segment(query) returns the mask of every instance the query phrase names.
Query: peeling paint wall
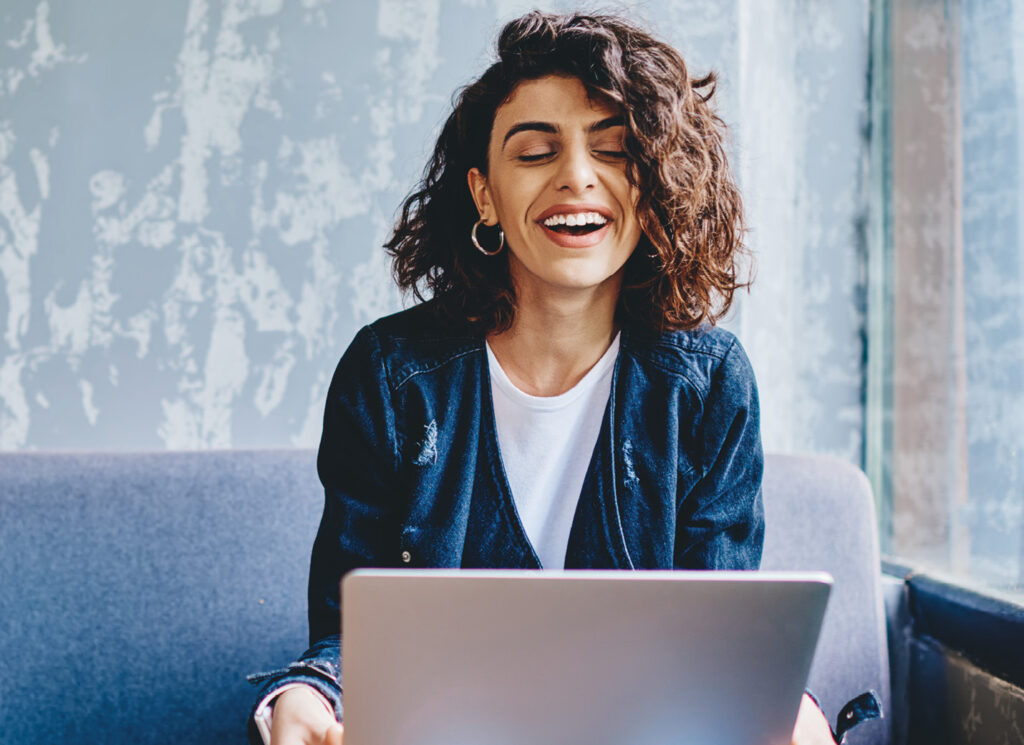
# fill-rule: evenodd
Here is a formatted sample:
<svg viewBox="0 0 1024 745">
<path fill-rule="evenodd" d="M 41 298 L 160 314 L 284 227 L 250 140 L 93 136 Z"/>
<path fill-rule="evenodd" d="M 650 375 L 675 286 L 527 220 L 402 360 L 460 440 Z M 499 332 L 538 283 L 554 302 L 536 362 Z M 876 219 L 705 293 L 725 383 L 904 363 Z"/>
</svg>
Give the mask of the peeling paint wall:
<svg viewBox="0 0 1024 745">
<path fill-rule="evenodd" d="M 313 445 L 318 440 L 325 390 L 337 359 L 360 325 L 401 306 L 381 248 L 401 200 L 418 177 L 454 90 L 486 68 L 500 23 L 536 5 L 515 0 L 231 0 L 152 4 L 113 0 L 67 4 L 36 0 L 7 0 L 0 19 L 0 449 L 141 449 Z M 862 195 L 867 55 L 867 1 L 818 4 L 806 0 L 620 2 L 618 9 L 647 23 L 679 48 L 697 72 L 713 66 L 722 75 L 719 108 L 731 127 L 735 165 L 747 197 L 760 280 L 729 322 L 747 345 L 761 381 L 766 445 L 773 449 L 831 452 L 859 463 L 862 449 L 863 223 L 866 202 Z M 541 7 L 566 10 L 576 4 L 546 2 Z"/>
</svg>

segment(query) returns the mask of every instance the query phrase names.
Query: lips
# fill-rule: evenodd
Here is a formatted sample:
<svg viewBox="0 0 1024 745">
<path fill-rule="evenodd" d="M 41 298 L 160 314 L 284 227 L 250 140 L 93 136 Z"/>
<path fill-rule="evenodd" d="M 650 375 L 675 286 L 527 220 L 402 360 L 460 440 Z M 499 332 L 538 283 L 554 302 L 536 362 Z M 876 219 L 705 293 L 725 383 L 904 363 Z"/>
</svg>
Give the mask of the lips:
<svg viewBox="0 0 1024 745">
<path fill-rule="evenodd" d="M 592 246 L 601 242 L 607 234 L 613 221 L 612 212 L 602 205 L 586 203 L 584 204 L 562 204 L 553 206 L 544 211 L 537 219 L 538 224 L 549 240 L 562 247 L 569 248 L 583 248 Z M 561 232 L 545 225 L 544 221 L 555 215 L 572 215 L 590 212 L 599 214 L 608 221 L 603 225 L 589 231 L 580 233 L 570 232 Z"/>
</svg>

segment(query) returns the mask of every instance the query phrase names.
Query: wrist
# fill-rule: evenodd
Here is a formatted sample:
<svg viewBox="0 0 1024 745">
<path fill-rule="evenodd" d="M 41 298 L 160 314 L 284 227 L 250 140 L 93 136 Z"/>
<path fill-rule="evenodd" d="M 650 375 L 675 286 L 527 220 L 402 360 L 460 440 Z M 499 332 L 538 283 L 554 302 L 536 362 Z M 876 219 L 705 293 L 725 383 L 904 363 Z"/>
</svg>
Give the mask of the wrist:
<svg viewBox="0 0 1024 745">
<path fill-rule="evenodd" d="M 333 720 L 335 719 L 334 709 L 330 701 L 313 686 L 303 683 L 289 683 L 269 693 L 258 705 L 253 716 L 259 731 L 263 735 L 265 742 L 269 742 L 269 735 L 272 728 L 274 707 L 286 694 L 290 694 L 294 691 L 300 695 L 311 694 L 322 706 L 326 714 Z"/>
<path fill-rule="evenodd" d="M 335 714 L 334 707 L 328 699 L 314 687 L 303 683 L 298 683 L 283 687 L 280 691 L 281 694 L 291 691 L 301 692 L 302 694 L 311 693 L 322 706 L 327 714 L 334 720 Z M 271 708 L 273 708 L 273 704 L 280 698 L 276 696 L 271 703 Z"/>
</svg>

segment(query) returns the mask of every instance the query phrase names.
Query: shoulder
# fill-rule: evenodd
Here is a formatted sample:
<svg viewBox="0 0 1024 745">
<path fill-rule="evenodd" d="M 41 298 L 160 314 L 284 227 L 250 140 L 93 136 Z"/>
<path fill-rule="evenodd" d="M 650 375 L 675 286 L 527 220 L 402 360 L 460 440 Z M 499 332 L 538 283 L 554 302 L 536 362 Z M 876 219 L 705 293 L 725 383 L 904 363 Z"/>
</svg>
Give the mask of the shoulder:
<svg viewBox="0 0 1024 745">
<path fill-rule="evenodd" d="M 656 333 L 631 328 L 623 337 L 623 348 L 641 367 L 658 369 L 662 374 L 684 377 L 704 399 L 718 385 L 754 387 L 754 377 L 752 367 L 744 349 L 735 335 L 727 330 L 716 326 L 706 325 L 687 331 L 679 330 Z"/>
<path fill-rule="evenodd" d="M 443 368 L 467 355 L 480 354 L 484 348 L 483 336 L 466 324 L 457 324 L 441 319 L 430 301 L 379 319 L 363 329 L 359 334 L 369 337 L 368 341 L 375 347 L 385 374 L 392 388 L 399 388 L 413 376 Z"/>
</svg>

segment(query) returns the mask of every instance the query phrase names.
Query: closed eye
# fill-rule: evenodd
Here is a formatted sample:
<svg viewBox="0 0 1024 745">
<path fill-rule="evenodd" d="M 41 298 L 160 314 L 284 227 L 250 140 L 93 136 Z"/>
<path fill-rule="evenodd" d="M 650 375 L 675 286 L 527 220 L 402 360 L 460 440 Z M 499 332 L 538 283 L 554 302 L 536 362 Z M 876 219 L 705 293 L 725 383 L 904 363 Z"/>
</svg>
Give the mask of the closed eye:
<svg viewBox="0 0 1024 745">
<path fill-rule="evenodd" d="M 535 162 L 553 156 L 555 152 L 546 152 L 546 153 L 527 155 L 522 155 L 518 156 L 518 160 L 525 162 Z"/>
<path fill-rule="evenodd" d="M 546 153 L 523 155 L 517 157 L 518 160 L 526 163 L 537 162 L 555 156 L 556 152 L 552 151 Z M 594 153 L 604 158 L 622 159 L 627 157 L 627 152 L 619 150 L 595 150 Z"/>
</svg>

